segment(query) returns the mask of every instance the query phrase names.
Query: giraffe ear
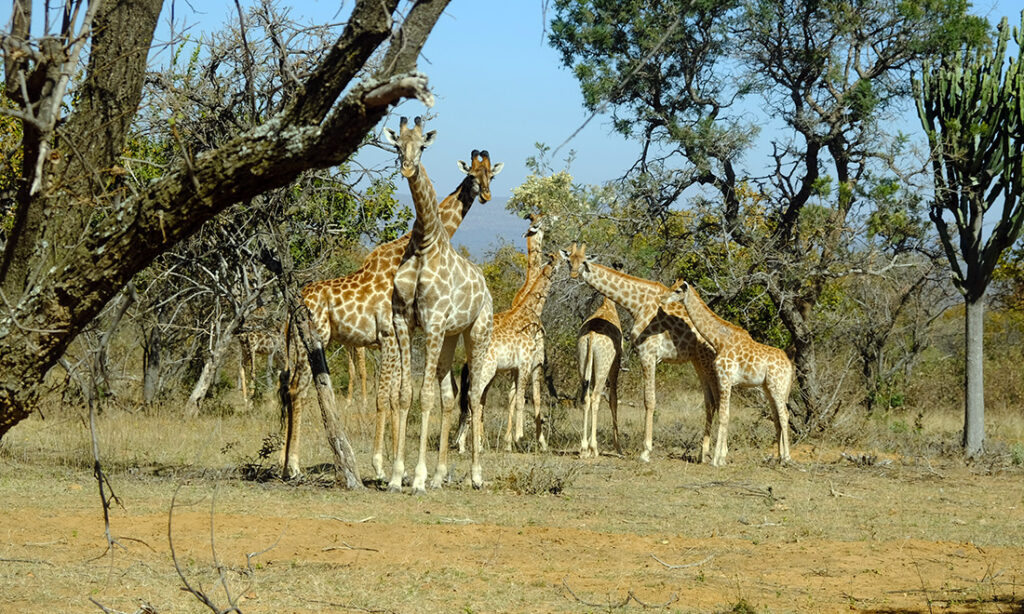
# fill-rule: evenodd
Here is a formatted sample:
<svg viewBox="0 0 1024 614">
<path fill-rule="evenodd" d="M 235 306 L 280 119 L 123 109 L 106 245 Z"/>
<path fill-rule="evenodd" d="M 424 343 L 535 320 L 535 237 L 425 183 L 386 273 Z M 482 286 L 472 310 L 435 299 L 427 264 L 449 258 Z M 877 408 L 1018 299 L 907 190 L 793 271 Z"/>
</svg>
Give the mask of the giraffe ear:
<svg viewBox="0 0 1024 614">
<path fill-rule="evenodd" d="M 492 166 L 491 171 L 491 177 L 495 176 L 499 173 L 500 173 L 503 168 L 504 164 L 503 162 L 500 162 Z"/>
<path fill-rule="evenodd" d="M 398 145 L 398 136 L 392 129 L 388 128 L 384 128 L 383 135 L 384 139 L 386 142 L 396 146 Z"/>
<path fill-rule="evenodd" d="M 422 146 L 425 148 L 433 144 L 437 134 L 437 130 L 431 130 L 424 135 L 424 140 Z"/>
<path fill-rule="evenodd" d="M 457 160 L 457 166 L 459 170 L 463 173 L 468 175 L 471 171 L 471 166 L 465 162 L 461 160 Z"/>
</svg>

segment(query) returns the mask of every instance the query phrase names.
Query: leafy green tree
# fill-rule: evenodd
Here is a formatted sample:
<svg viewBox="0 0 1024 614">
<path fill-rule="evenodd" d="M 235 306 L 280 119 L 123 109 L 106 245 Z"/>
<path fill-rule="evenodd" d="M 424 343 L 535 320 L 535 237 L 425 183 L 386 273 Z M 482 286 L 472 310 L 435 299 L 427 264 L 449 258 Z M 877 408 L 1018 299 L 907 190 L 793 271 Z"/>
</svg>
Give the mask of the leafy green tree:
<svg viewBox="0 0 1024 614">
<path fill-rule="evenodd" d="M 908 138 L 886 132 L 885 121 L 896 115 L 911 93 L 907 73 L 917 60 L 982 39 L 988 24 L 967 14 L 963 0 L 853 1 L 758 0 L 739 2 L 556 0 L 550 40 L 579 81 L 587 108 L 595 112 L 610 110 L 616 130 L 638 142 L 639 154 L 624 183 L 638 232 L 631 234 L 641 244 L 657 232 L 663 235 L 656 266 L 689 277 L 705 277 L 718 291 L 710 294 L 717 307 L 739 300 L 760 313 L 768 307 L 784 325 L 797 369 L 796 426 L 826 425 L 836 407 L 832 391 L 824 389 L 835 380 L 822 373 L 817 353 L 822 341 L 832 333 L 822 324 L 838 282 L 849 276 L 879 273 L 923 246 L 920 234 L 905 240 L 882 234 L 869 241 L 865 232 L 869 221 L 887 211 L 892 222 L 902 216 L 891 197 L 876 187 L 906 176 Z M 688 219 L 672 218 L 680 206 L 694 212 Z M 760 126 L 772 129 L 759 142 Z"/>
<path fill-rule="evenodd" d="M 969 47 L 925 63 L 920 80 L 915 82 L 919 115 L 929 140 L 935 193 L 930 212 L 952 270 L 953 282 L 965 300 L 965 416 L 962 443 L 967 458 L 976 457 L 984 451 L 984 382 L 983 375 L 985 294 L 1001 255 L 1016 242 L 1024 225 L 1024 203 L 1021 198 L 1024 187 L 1024 73 L 1020 72 L 1024 54 L 1024 16 L 1022 12 L 1022 28 L 1014 28 L 1013 36 L 1018 48 L 1016 59 L 1005 60 L 1011 30 L 1005 17 L 1000 22 L 995 46 Z M 986 229 L 985 215 L 995 206 L 995 224 Z"/>
</svg>

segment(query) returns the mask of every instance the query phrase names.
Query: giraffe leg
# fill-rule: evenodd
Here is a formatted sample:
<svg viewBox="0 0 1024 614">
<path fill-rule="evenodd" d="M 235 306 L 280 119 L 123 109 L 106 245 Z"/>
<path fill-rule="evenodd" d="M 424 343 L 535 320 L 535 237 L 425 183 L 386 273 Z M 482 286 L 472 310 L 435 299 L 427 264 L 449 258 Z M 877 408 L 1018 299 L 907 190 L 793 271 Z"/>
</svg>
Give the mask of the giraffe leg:
<svg viewBox="0 0 1024 614">
<path fill-rule="evenodd" d="M 413 478 L 412 489 L 413 494 L 426 493 L 426 481 L 428 473 L 426 460 L 430 425 L 430 416 L 436 400 L 436 378 L 431 375 L 436 374 L 440 356 L 445 339 L 439 331 L 440 326 L 430 327 L 424 326 L 429 331 L 426 336 L 424 376 L 420 395 L 421 421 L 418 459 Z"/>
<path fill-rule="evenodd" d="M 493 327 L 493 315 L 490 301 L 488 296 L 484 306 L 480 311 L 475 322 L 464 338 L 467 360 L 471 370 L 470 380 L 471 388 L 470 404 L 472 421 L 472 436 L 473 440 L 472 453 L 471 480 L 474 488 L 481 488 L 483 483 L 481 457 L 482 453 L 482 399 L 487 382 L 484 380 L 482 367 L 485 361 Z"/>
<path fill-rule="evenodd" d="M 512 451 L 513 433 L 513 424 L 515 417 L 516 401 L 516 397 L 518 389 L 519 371 L 515 369 L 510 375 L 512 379 L 507 400 L 507 422 L 504 437 L 504 449 L 508 452 Z"/>
<path fill-rule="evenodd" d="M 788 424 L 788 410 L 786 406 L 788 387 L 782 382 L 778 382 L 775 377 L 765 383 L 764 390 L 774 411 L 772 418 L 776 429 L 778 449 L 778 457 L 781 464 L 791 460 L 790 458 Z"/>
<path fill-rule="evenodd" d="M 540 450 L 547 452 L 547 444 L 543 429 L 544 420 L 542 412 L 540 382 L 542 365 L 538 365 L 531 371 L 532 387 L 532 396 L 534 408 L 534 417 L 536 438 Z"/>
<path fill-rule="evenodd" d="M 366 357 L 366 348 L 361 346 L 356 349 L 357 355 L 357 368 L 360 381 L 360 395 L 359 410 L 361 414 L 365 414 L 367 401 L 367 380 Z"/>
<path fill-rule="evenodd" d="M 594 369 L 594 379 L 592 393 L 592 399 L 590 412 L 591 422 L 591 427 L 589 441 L 589 447 L 591 455 L 596 458 L 600 455 L 597 437 L 597 425 L 601 402 L 607 379 L 606 374 L 602 365 L 596 365 Z"/>
<path fill-rule="evenodd" d="M 356 348 L 349 346 L 345 346 L 345 350 L 347 358 L 348 370 L 348 382 L 345 400 L 347 408 L 351 408 L 354 396 L 356 383 L 356 366 L 353 354 Z"/>
<path fill-rule="evenodd" d="M 404 316 L 396 315 L 393 320 L 394 324 L 395 346 L 398 351 L 397 361 L 391 377 L 390 391 L 392 407 L 398 407 L 397 417 L 393 418 L 394 430 L 396 441 L 391 478 L 388 485 L 388 490 L 392 492 L 401 492 L 403 478 L 405 471 L 404 456 L 408 413 L 411 405 L 411 337 L 407 320 Z"/>
<path fill-rule="evenodd" d="M 652 353 L 641 357 L 641 365 L 643 373 L 644 383 L 645 422 L 644 447 L 640 457 L 641 462 L 649 462 L 651 453 L 653 449 L 653 419 L 656 406 L 656 399 L 655 386 L 657 359 Z"/>
<path fill-rule="evenodd" d="M 714 456 L 711 465 L 717 467 L 725 465 L 728 448 L 727 443 L 727 435 L 729 419 L 731 388 L 731 379 L 720 373 L 719 378 L 720 382 L 719 387 L 718 410 L 719 425 L 717 438 L 715 444 Z"/>
<path fill-rule="evenodd" d="M 395 379 L 396 370 L 400 368 L 400 357 L 396 339 L 392 331 L 381 335 L 378 340 L 381 350 L 381 360 L 380 369 L 377 375 L 375 435 L 372 459 L 372 465 L 376 479 L 381 481 L 385 479 L 383 450 L 386 422 L 390 419 L 392 423 L 392 458 L 397 458 L 398 431 L 397 418 L 398 414 L 397 397 L 393 398 L 390 392 L 397 383 Z M 380 322 L 378 330 L 384 330 Z M 386 325 L 391 326 L 390 318 Z"/>
<path fill-rule="evenodd" d="M 521 441 L 523 437 L 523 421 L 525 406 L 525 395 L 528 379 L 530 375 L 528 365 L 524 365 L 524 367 L 516 371 L 514 386 L 515 395 L 512 399 L 514 402 L 517 420 L 515 442 Z"/>
<path fill-rule="evenodd" d="M 436 376 L 440 390 L 441 402 L 441 412 L 438 459 L 435 471 L 431 483 L 431 488 L 441 488 L 448 476 L 448 470 L 447 457 L 448 453 L 450 424 L 455 402 L 451 368 L 454 351 L 458 341 L 458 336 L 453 336 L 444 340 L 436 371 Z"/>
<path fill-rule="evenodd" d="M 701 451 L 700 462 L 706 464 L 712 461 L 710 446 L 711 442 L 713 419 L 717 408 L 717 384 L 710 381 L 709 374 L 702 370 L 698 369 L 699 380 L 702 384 L 704 401 L 705 417 L 705 421 L 701 447 Z"/>
<path fill-rule="evenodd" d="M 294 479 L 300 477 L 302 473 L 299 460 L 299 447 L 303 394 L 308 386 L 304 385 L 309 371 L 308 363 L 299 362 L 295 366 L 295 371 L 288 382 L 290 401 L 286 406 L 284 455 L 285 459 L 285 465 L 282 473 L 283 479 Z"/>
<path fill-rule="evenodd" d="M 622 453 L 619 436 L 619 432 L 617 418 L 617 392 L 618 364 L 614 364 L 608 378 L 609 404 L 612 419 L 613 437 L 613 441 L 615 449 L 618 454 Z"/>
</svg>

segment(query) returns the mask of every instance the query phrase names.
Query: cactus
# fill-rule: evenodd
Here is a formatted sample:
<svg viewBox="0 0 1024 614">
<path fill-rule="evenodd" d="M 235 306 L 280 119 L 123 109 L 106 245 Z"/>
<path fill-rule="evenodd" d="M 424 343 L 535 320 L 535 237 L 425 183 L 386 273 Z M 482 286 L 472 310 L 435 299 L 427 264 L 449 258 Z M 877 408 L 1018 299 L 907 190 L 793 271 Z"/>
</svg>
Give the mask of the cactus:
<svg viewBox="0 0 1024 614">
<path fill-rule="evenodd" d="M 953 270 L 955 283 L 968 301 L 980 298 L 988 284 L 1000 254 L 1019 237 L 1024 219 L 1021 195 L 1024 179 L 1022 148 L 1024 144 L 1024 75 L 1021 71 L 1021 49 L 1024 44 L 1024 17 L 1022 13 L 1022 26 L 1013 30 L 1012 35 L 1018 46 L 1018 57 L 1004 61 L 1011 32 L 1005 17 L 999 24 L 995 48 L 962 49 L 953 56 L 925 62 L 921 78 L 913 83 L 919 117 L 929 140 L 935 192 L 931 215 Z M 987 240 L 983 241 L 983 217 L 992 206 L 1001 202 L 1000 216 Z M 954 245 L 952 231 L 943 216 L 947 212 L 952 215 L 959 238 L 959 253 Z"/>
</svg>

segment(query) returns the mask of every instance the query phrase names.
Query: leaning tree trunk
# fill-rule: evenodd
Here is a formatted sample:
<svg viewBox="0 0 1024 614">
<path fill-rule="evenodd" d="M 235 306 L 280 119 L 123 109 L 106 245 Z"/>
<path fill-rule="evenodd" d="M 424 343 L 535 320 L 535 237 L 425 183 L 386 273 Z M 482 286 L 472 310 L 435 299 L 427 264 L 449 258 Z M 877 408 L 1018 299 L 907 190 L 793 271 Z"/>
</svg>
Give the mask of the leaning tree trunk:
<svg viewBox="0 0 1024 614">
<path fill-rule="evenodd" d="M 985 401 L 984 396 L 983 362 L 984 358 L 983 347 L 984 340 L 983 336 L 985 304 L 983 296 L 972 300 L 968 298 L 965 303 L 965 416 L 962 445 L 967 458 L 976 458 L 983 453 L 985 435 L 984 426 Z"/>
</svg>

